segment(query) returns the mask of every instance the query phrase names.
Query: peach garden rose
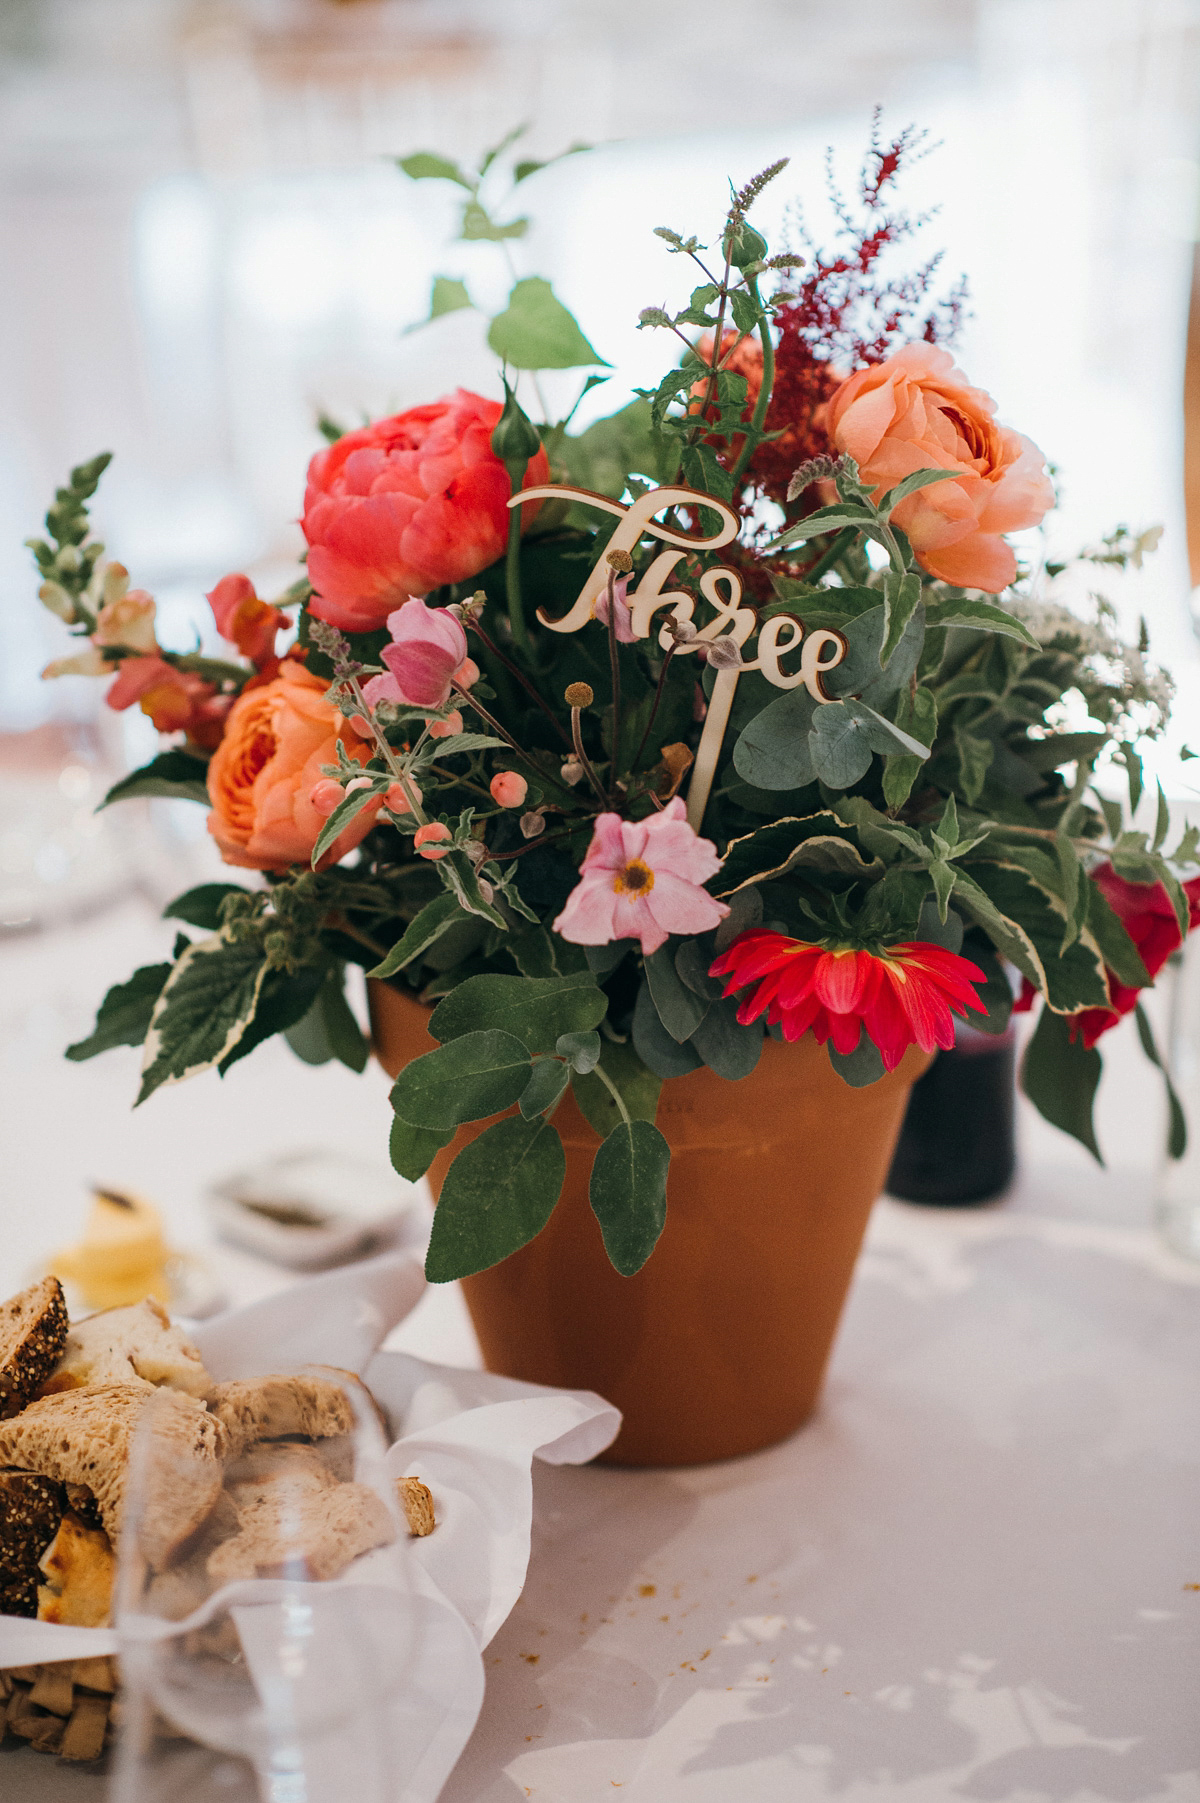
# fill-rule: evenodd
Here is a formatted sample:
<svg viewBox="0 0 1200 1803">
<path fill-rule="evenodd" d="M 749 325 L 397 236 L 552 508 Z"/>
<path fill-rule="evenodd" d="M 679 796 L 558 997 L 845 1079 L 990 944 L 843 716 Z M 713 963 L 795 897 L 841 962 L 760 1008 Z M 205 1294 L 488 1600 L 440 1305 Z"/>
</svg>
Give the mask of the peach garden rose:
<svg viewBox="0 0 1200 1803">
<path fill-rule="evenodd" d="M 207 824 L 227 864 L 282 872 L 294 864 L 307 864 L 326 817 L 311 797 L 322 781 L 322 766 L 337 762 L 336 742 L 341 738 L 350 757 L 365 764 L 369 749 L 354 738 L 345 720 L 325 699 L 327 686 L 294 659 L 284 659 L 277 676 L 262 686 L 247 689 L 232 706 L 223 738 L 210 763 L 207 778 L 212 809 Z M 377 808 L 367 807 L 347 827 L 322 860 L 322 867 L 337 861 L 357 845 L 373 825 Z"/>
<path fill-rule="evenodd" d="M 1016 574 L 1016 557 L 1002 535 L 1036 525 L 1055 503 L 1042 452 L 1027 438 L 995 423 L 995 404 L 985 392 L 970 385 L 949 354 L 928 343 L 909 344 L 885 360 L 855 373 L 836 390 L 828 406 L 828 430 L 836 448 L 855 458 L 864 481 L 873 484 L 876 498 L 910 474 L 925 468 L 946 468 L 948 480 L 923 488 L 900 503 L 891 516 L 908 536 L 919 565 L 933 576 L 962 587 L 999 594 Z"/>
</svg>

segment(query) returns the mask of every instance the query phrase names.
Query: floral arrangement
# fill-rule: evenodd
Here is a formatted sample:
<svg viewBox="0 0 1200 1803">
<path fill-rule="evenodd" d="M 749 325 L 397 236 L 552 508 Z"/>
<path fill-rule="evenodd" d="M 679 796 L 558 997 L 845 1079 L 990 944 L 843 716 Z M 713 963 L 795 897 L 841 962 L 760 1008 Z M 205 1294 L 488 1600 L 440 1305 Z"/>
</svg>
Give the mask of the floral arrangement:
<svg viewBox="0 0 1200 1803">
<path fill-rule="evenodd" d="M 1042 1113 L 1092 1147 L 1099 1036 L 1135 1009 L 1149 1056 L 1158 1056 L 1138 999 L 1200 914 L 1197 830 L 1169 850 L 1164 800 L 1153 835 L 1133 829 L 1100 772 L 1123 764 L 1132 813 L 1142 793 L 1138 740 L 1163 730 L 1171 687 L 1097 597 L 1086 619 L 1057 599 L 1064 565 L 1021 563 L 1007 535 L 1037 525 L 1055 501 L 1042 454 L 952 362 L 963 290 L 933 299 L 937 261 L 895 279 L 883 271 L 917 225 L 893 201 L 897 172 L 919 139 L 873 140 L 854 205 L 837 198 L 840 241 L 773 252 L 748 216 L 778 163 L 734 194 L 716 245 L 661 227 L 664 255 L 691 262 L 697 279 L 686 308 L 647 307 L 639 324 L 669 335 L 669 366 L 658 385 L 582 431 L 526 410 L 542 369 L 599 369 L 603 362 L 547 281 L 521 278 L 487 333 L 502 368 L 504 403 L 462 391 L 351 431 L 326 421 L 304 494 L 305 570 L 274 602 L 232 573 L 208 595 L 225 659 L 160 646 L 153 602 L 89 534 L 87 509 L 108 457 L 74 469 L 32 544 L 44 601 L 85 644 L 45 673 L 110 676 L 109 706 L 140 706 L 171 743 L 107 797 L 178 796 L 200 801 L 224 860 L 262 880 L 201 885 L 166 910 L 183 925 L 173 956 L 110 990 L 76 1060 L 118 1044 L 144 1044 L 140 1096 L 214 1066 L 222 1073 L 276 1033 L 304 1059 L 364 1067 L 369 1047 L 342 990 L 349 963 L 425 1004 L 435 1048 L 403 1069 L 392 1091 L 391 1159 L 415 1179 L 465 1123 L 499 1115 L 449 1165 L 433 1227 L 427 1271 L 441 1281 L 493 1265 L 540 1232 L 560 1196 L 565 1158 L 553 1116 L 568 1087 L 599 1136 L 589 1194 L 614 1266 L 630 1274 L 648 1257 L 665 1220 L 668 1144 L 653 1123 L 660 1087 L 704 1065 L 732 1082 L 753 1071 L 766 1039 L 816 1038 L 848 1085 L 863 1086 L 895 1069 L 908 1047 L 951 1047 L 957 1017 L 1000 1034 L 1014 1006 L 1041 1005 L 1022 1080 Z M 421 152 L 400 167 L 465 192 L 462 236 L 502 242 L 525 230 L 483 203 L 502 161 L 492 152 L 477 173 Z M 1097 567 L 1139 560 L 1151 543 L 1123 529 L 1081 559 Z M 462 282 L 436 278 L 432 313 L 472 304 Z M 712 510 L 733 522 L 714 572 L 705 525 Z M 515 164 L 514 191 L 538 165 Z"/>
</svg>

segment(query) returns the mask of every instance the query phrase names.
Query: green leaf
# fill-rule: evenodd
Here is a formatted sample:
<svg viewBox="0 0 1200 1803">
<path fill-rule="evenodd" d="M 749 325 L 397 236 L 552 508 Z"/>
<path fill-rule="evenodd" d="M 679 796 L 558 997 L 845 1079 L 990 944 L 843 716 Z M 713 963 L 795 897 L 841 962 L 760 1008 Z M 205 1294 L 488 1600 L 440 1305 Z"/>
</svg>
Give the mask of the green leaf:
<svg viewBox="0 0 1200 1803">
<path fill-rule="evenodd" d="M 465 283 L 456 278 L 435 275 L 432 282 L 429 319 L 432 320 L 458 310 L 470 309 L 472 305 Z"/>
<path fill-rule="evenodd" d="M 937 703 L 932 690 L 921 687 L 913 695 L 904 698 L 900 719 L 906 730 L 911 729 L 917 739 L 933 747 L 938 727 Z M 912 756 L 891 756 L 886 759 L 883 777 L 884 799 L 890 809 L 899 809 L 908 798 L 925 760 Z"/>
<path fill-rule="evenodd" d="M 1156 827 L 1151 849 L 1157 853 L 1164 843 L 1170 828 L 1170 811 L 1160 781 L 1157 781 L 1157 804 Z"/>
<path fill-rule="evenodd" d="M 428 1280 L 435 1283 L 453 1281 L 495 1265 L 533 1239 L 545 1227 L 561 1192 L 567 1164 L 558 1132 L 541 1118 L 529 1122 L 518 1116 L 494 1124 L 460 1152 L 447 1173 L 434 1219 L 425 1269 Z"/>
<path fill-rule="evenodd" d="M 1182 1158 L 1187 1148 L 1187 1126 L 1186 1117 L 1167 1068 L 1160 1057 L 1149 1020 L 1142 1005 L 1139 1001 L 1135 1006 L 1135 1016 L 1140 1042 L 1146 1055 L 1162 1074 L 1166 1090 L 1169 1115 L 1168 1156 L 1176 1160 Z"/>
<path fill-rule="evenodd" d="M 470 1031 L 411 1061 L 398 1075 L 390 1096 L 394 1111 L 415 1126 L 443 1130 L 498 1113 L 517 1102 L 529 1079 L 532 1061 L 524 1044 L 511 1033 L 491 1029 Z"/>
<path fill-rule="evenodd" d="M 666 1216 L 666 1183 L 671 1151 L 662 1133 L 652 1124 L 639 1120 L 628 1124 L 621 1122 L 611 1130 L 596 1154 L 589 1183 L 589 1201 L 599 1223 L 610 1262 L 621 1275 L 632 1276 L 645 1264 L 662 1232 Z"/>
<path fill-rule="evenodd" d="M 674 950 L 669 942 L 644 958 L 644 966 L 652 1000 L 662 1024 L 677 1044 L 689 1039 L 704 1017 L 708 1004 L 682 982 L 675 966 Z"/>
<path fill-rule="evenodd" d="M 157 1000 L 174 967 L 170 961 L 137 969 L 127 981 L 110 987 L 100 1006 L 93 1031 L 87 1038 L 68 1047 L 64 1055 L 71 1061 L 82 1061 L 118 1045 L 139 1045 L 145 1040 Z"/>
<path fill-rule="evenodd" d="M 835 702 L 821 705 L 817 708 L 809 740 L 812 762 L 818 778 L 831 789 L 846 790 L 861 780 L 871 767 L 872 754 L 863 723 L 850 712 L 847 703 Z"/>
<path fill-rule="evenodd" d="M 208 762 L 180 749 L 173 749 L 158 754 L 151 762 L 126 776 L 111 787 L 100 805 L 100 809 L 122 799 L 157 797 L 198 801 L 207 806 L 210 801 L 207 785 Z"/>
<path fill-rule="evenodd" d="M 417 152 L 396 160 L 398 167 L 413 180 L 436 179 L 446 179 L 474 193 L 475 184 L 461 169 L 458 164 L 431 152 Z"/>
<path fill-rule="evenodd" d="M 1144 784 L 1142 759 L 1132 744 L 1121 744 L 1114 756 L 1126 766 L 1128 781 L 1130 814 L 1135 815 L 1138 808 L 1143 790 Z"/>
<path fill-rule="evenodd" d="M 1011 986 L 1000 960 L 990 943 L 986 942 L 978 929 L 974 929 L 961 948 L 962 954 L 983 970 L 986 981 L 975 990 L 987 1011 L 985 1016 L 972 1012 L 969 1017 L 970 1025 L 977 1030 L 992 1035 L 999 1035 L 1007 1029 L 1011 1017 L 1013 998 Z"/>
<path fill-rule="evenodd" d="M 872 705 L 877 705 L 909 683 L 917 668 L 924 642 L 926 617 L 924 606 L 920 604 L 910 616 L 896 649 L 889 659 L 886 669 L 880 670 L 885 633 L 883 605 L 876 604 L 840 621 L 838 628 L 846 642 L 846 657 L 822 677 L 825 693 L 838 698 L 859 694 Z"/>
<path fill-rule="evenodd" d="M 1087 925 L 1103 956 L 1105 963 L 1121 983 L 1131 988 L 1148 987 L 1152 981 L 1139 952 L 1123 923 L 1097 885 L 1089 879 L 1086 883 L 1087 897 Z"/>
<path fill-rule="evenodd" d="M 853 1088 L 865 1088 L 877 1081 L 885 1074 L 882 1056 L 878 1048 L 870 1038 L 864 1026 L 860 1031 L 859 1041 L 854 1050 L 847 1054 L 839 1053 L 830 1041 L 826 1043 L 831 1064 L 843 1081 Z"/>
<path fill-rule="evenodd" d="M 880 668 L 886 667 L 900 643 L 905 631 L 922 601 L 922 588 L 920 578 L 916 573 L 902 574 L 889 570 L 884 579 L 884 634 L 879 657 Z"/>
<path fill-rule="evenodd" d="M 531 931 L 509 938 L 504 948 L 512 958 L 523 976 L 535 978 L 547 978 L 577 973 L 590 968 L 584 949 L 560 938 L 540 926 Z"/>
<path fill-rule="evenodd" d="M 850 697 L 840 704 L 862 728 L 866 744 L 875 752 L 885 755 L 908 755 L 923 760 L 928 758 L 931 747 L 918 741 L 862 700 Z"/>
<path fill-rule="evenodd" d="M 572 484 L 618 499 L 624 494 L 630 475 L 641 475 L 656 485 L 667 482 L 674 470 L 674 457 L 653 422 L 650 403 L 639 397 L 615 414 L 596 421 L 577 437 L 565 436 L 559 448 Z"/>
<path fill-rule="evenodd" d="M 611 366 L 600 357 L 580 329 L 573 316 L 554 294 L 550 283 L 534 276 L 518 282 L 510 292 L 508 308 L 492 321 L 488 334 L 488 346 L 513 368 L 534 370 L 592 365 Z"/>
<path fill-rule="evenodd" d="M 481 177 L 486 174 L 500 155 L 529 131 L 529 122 L 523 122 L 510 129 L 498 143 L 484 153 L 480 162 L 479 171 Z"/>
<path fill-rule="evenodd" d="M 761 1019 L 745 1026 L 737 1021 L 739 998 L 731 997 L 711 1003 L 689 1042 L 710 1069 L 723 1078 L 734 1082 L 750 1074 L 757 1064 L 762 1050 L 764 1028 Z"/>
<path fill-rule="evenodd" d="M 641 1061 L 632 1043 L 605 1040 L 602 1044 L 600 1066 L 609 1080 L 618 1091 L 630 1118 L 654 1122 L 663 1081 Z M 603 1140 L 621 1116 L 610 1090 L 595 1074 L 577 1074 L 572 1079 L 573 1095 L 582 1113 Z"/>
<path fill-rule="evenodd" d="M 476 199 L 472 198 L 465 203 L 459 235 L 459 241 L 480 241 L 499 242 L 525 237 L 530 222 L 526 216 L 507 222 L 496 222 Z"/>
<path fill-rule="evenodd" d="M 929 468 L 916 471 L 904 478 L 894 487 L 882 495 L 877 505 L 877 510 L 881 517 L 887 518 L 895 508 L 913 492 L 941 481 L 953 480 L 953 474 L 945 470 Z"/>
<path fill-rule="evenodd" d="M 456 895 L 444 891 L 423 907 L 380 963 L 367 973 L 370 978 L 383 979 L 391 976 L 420 956 L 457 920 L 462 919 L 462 911 Z"/>
<path fill-rule="evenodd" d="M 504 931 L 508 931 L 509 919 L 494 902 L 486 899 L 481 889 L 479 872 L 464 851 L 456 849 L 439 860 L 435 866 L 439 878 L 463 910 Z"/>
<path fill-rule="evenodd" d="M 573 1032 L 560 1035 L 555 1046 L 557 1056 L 567 1060 L 573 1072 L 584 1075 L 594 1070 L 600 1061 L 602 1045 L 599 1033 L 593 1030 L 584 1032 Z"/>
<path fill-rule="evenodd" d="M 676 970 L 683 983 L 705 1002 L 711 1002 L 721 998 L 724 988 L 724 979 L 710 976 L 709 970 L 717 952 L 710 935 L 706 935 L 703 939 L 687 938 L 679 945 L 675 955 Z"/>
<path fill-rule="evenodd" d="M 360 1075 L 367 1066 L 370 1048 L 346 1000 L 344 989 L 344 966 L 338 963 L 328 969 L 317 993 L 306 1013 L 292 1025 L 281 1030 L 294 1053 L 306 1063 L 317 1065 L 336 1059 Z"/>
<path fill-rule="evenodd" d="M 519 1039 L 531 1054 L 551 1053 L 560 1034 L 597 1028 L 607 1012 L 607 998 L 597 986 L 590 971 L 586 970 L 552 978 L 538 979 L 498 974 L 472 975 L 439 1002 L 428 1023 L 429 1033 L 443 1043 L 479 1029 L 499 1028 Z"/>
<path fill-rule="evenodd" d="M 1070 836 L 1060 830 L 1055 836 L 1055 850 L 1062 886 L 1062 894 L 1066 911 L 1062 948 L 1064 952 L 1074 943 L 1087 920 L 1089 909 L 1089 891 L 1080 861 Z"/>
<path fill-rule="evenodd" d="M 1023 623 L 1000 607 L 979 601 L 963 599 L 948 599 L 943 601 L 931 601 L 927 606 L 927 622 L 930 627 L 963 627 L 990 631 L 1015 638 L 1035 650 L 1040 649 L 1037 640 Z"/>
<path fill-rule="evenodd" d="M 985 782 L 995 754 L 995 748 L 992 742 L 973 735 L 963 728 L 956 726 L 954 730 L 954 740 L 959 759 L 959 780 L 964 799 L 972 806 L 977 802 Z"/>
<path fill-rule="evenodd" d="M 777 551 L 847 527 L 854 527 L 860 530 L 874 523 L 874 515 L 864 507 L 836 505 L 818 510 L 789 528 L 777 539 L 766 546 L 764 554 L 769 555 Z"/>
<path fill-rule="evenodd" d="M 639 1058 L 656 1076 L 665 1079 L 683 1075 L 699 1067 L 702 1061 L 690 1043 L 677 1043 L 662 1023 L 652 998 L 648 982 L 643 981 L 637 995 L 632 1024 L 633 1045 Z"/>
<path fill-rule="evenodd" d="M 456 1128 L 441 1132 L 413 1126 L 395 1115 L 390 1132 L 389 1149 L 392 1164 L 398 1173 L 410 1181 L 416 1181 L 425 1175 L 438 1152 L 453 1139 Z"/>
<path fill-rule="evenodd" d="M 570 1064 L 558 1057 L 544 1057 L 535 1062 L 528 1082 L 519 1099 L 519 1109 L 523 1118 L 530 1119 L 549 1113 L 556 1107 L 568 1085 L 571 1074 Z"/>
<path fill-rule="evenodd" d="M 780 790 L 802 787 L 814 781 L 815 775 L 809 743 L 809 734 L 817 704 L 803 687 L 785 692 L 752 717 L 736 741 L 733 753 L 734 767 L 743 780 L 761 789 Z"/>
<path fill-rule="evenodd" d="M 320 965 L 304 966 L 291 973 L 269 969 L 262 983 L 252 1016 L 236 1043 L 218 1064 L 218 1071 L 223 1078 L 232 1066 L 270 1038 L 297 1028 L 319 998 L 329 967 L 324 961 Z"/>
<path fill-rule="evenodd" d="M 381 778 L 369 787 L 354 790 L 345 795 L 325 821 L 314 845 L 310 859 L 311 867 L 315 869 L 326 851 L 331 847 L 339 836 L 366 807 L 377 801 L 387 788 L 387 779 Z"/>
<path fill-rule="evenodd" d="M 257 939 L 230 943 L 218 935 L 193 943 L 177 961 L 155 1005 L 146 1039 L 138 1105 L 162 1085 L 176 1083 L 220 1063 L 233 1050 L 253 1019 L 268 967 Z"/>
<path fill-rule="evenodd" d="M 209 932 L 218 931 L 221 925 L 221 903 L 227 895 L 251 893 L 239 884 L 212 882 L 194 887 L 171 902 L 163 911 L 163 919 L 178 919 Z"/>
<path fill-rule="evenodd" d="M 1095 1048 L 1085 1049 L 1081 1039 L 1070 1038 L 1070 1020 L 1043 1006 L 1036 1029 L 1026 1049 L 1020 1078 L 1024 1092 L 1046 1120 L 1075 1137 L 1103 1166 L 1093 1124 L 1093 1104 L 1102 1069 L 1101 1055 Z"/>
<path fill-rule="evenodd" d="M 849 862 L 838 862 L 836 867 L 863 878 L 882 874 L 883 866 L 877 858 L 866 863 L 858 849 L 858 834 L 855 828 L 844 823 L 830 810 L 822 810 L 808 817 L 785 817 L 729 842 L 721 872 L 711 882 L 713 893 L 726 899 L 752 885 L 780 877 L 800 864 L 811 863 L 818 868 L 831 868 L 829 839 L 843 841 Z M 882 816 L 875 816 L 881 823 L 881 837 L 886 846 L 901 849 L 900 837 Z M 808 854 L 805 847 L 819 841 L 819 848 Z M 915 843 L 924 850 L 919 837 Z"/>
<path fill-rule="evenodd" d="M 1086 930 L 1066 950 L 1061 949 L 1066 918 L 1066 906 L 1015 863 L 983 862 L 970 865 L 970 875 L 1009 922 L 1018 925 L 1034 948 L 1044 975 L 1043 991 L 1053 1011 L 1071 1013 L 1087 1007 L 1108 1007 L 1110 1003 L 1104 973 L 1104 961 L 1094 939 Z"/>
</svg>

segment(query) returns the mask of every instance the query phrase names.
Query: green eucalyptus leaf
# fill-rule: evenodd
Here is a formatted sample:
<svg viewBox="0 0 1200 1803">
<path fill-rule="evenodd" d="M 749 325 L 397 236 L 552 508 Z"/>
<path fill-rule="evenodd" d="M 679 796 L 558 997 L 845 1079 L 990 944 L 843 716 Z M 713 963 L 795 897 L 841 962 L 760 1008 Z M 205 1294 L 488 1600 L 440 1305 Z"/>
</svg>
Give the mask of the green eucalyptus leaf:
<svg viewBox="0 0 1200 1803">
<path fill-rule="evenodd" d="M 857 1045 L 851 1053 L 843 1054 L 838 1052 L 830 1040 L 826 1043 L 831 1064 L 843 1081 L 853 1088 L 865 1088 L 879 1080 L 885 1073 L 882 1055 L 863 1027 Z"/>
<path fill-rule="evenodd" d="M 586 1031 L 599 1026 L 607 1011 L 607 999 L 588 970 L 553 978 L 538 979 L 498 974 L 485 974 L 469 977 L 441 1000 L 429 1020 L 428 1031 L 443 1044 L 461 1035 L 488 1028 L 500 1029 L 519 1039 L 530 1053 L 550 1053 L 561 1033 Z"/>
<path fill-rule="evenodd" d="M 502 1111 L 517 1102 L 529 1079 L 531 1067 L 530 1053 L 518 1038 L 497 1028 L 466 1033 L 411 1061 L 399 1074 L 390 1094 L 393 1110 L 413 1125 L 443 1131 Z"/>
<path fill-rule="evenodd" d="M 866 775 L 871 766 L 872 754 L 863 721 L 853 715 L 845 702 L 833 702 L 817 708 L 809 740 L 812 763 L 818 777 L 828 788 L 842 790 L 851 788 Z"/>
<path fill-rule="evenodd" d="M 764 1027 L 761 1019 L 744 1026 L 737 1019 L 739 998 L 732 997 L 712 1002 L 689 1042 L 709 1068 L 727 1080 L 736 1081 L 750 1074 L 758 1063 L 762 1048 Z"/>
<path fill-rule="evenodd" d="M 584 1032 L 573 1032 L 560 1035 L 555 1046 L 556 1054 L 569 1062 L 571 1070 L 583 1076 L 594 1070 L 601 1057 L 602 1044 L 599 1033 L 593 1030 Z"/>
<path fill-rule="evenodd" d="M 549 1113 L 556 1107 L 568 1085 L 571 1074 L 570 1064 L 559 1057 L 542 1057 L 535 1062 L 528 1082 L 519 1099 L 519 1112 L 527 1120 Z"/>
<path fill-rule="evenodd" d="M 659 1130 L 647 1121 L 639 1120 L 614 1126 L 596 1153 L 589 1184 L 589 1201 L 599 1223 L 610 1262 L 621 1275 L 632 1276 L 646 1263 L 664 1227 L 666 1215 L 666 1184 L 671 1148 Z"/>
<path fill-rule="evenodd" d="M 488 334 L 488 346 L 514 368 L 535 370 L 593 365 L 610 367 L 584 336 L 572 314 L 555 296 L 550 282 L 533 276 L 517 282 L 510 294 L 507 309 L 492 321 Z"/>
<path fill-rule="evenodd" d="M 861 726 L 866 743 L 872 751 L 885 755 L 910 755 L 924 761 L 929 755 L 931 747 L 922 743 L 860 699 L 848 698 L 841 704 L 853 720 Z"/>
<path fill-rule="evenodd" d="M 683 983 L 706 1003 L 719 999 L 723 994 L 724 980 L 710 976 L 709 969 L 717 954 L 711 934 L 703 938 L 687 938 L 680 943 L 675 954 L 676 971 Z"/>
<path fill-rule="evenodd" d="M 461 1151 L 448 1170 L 435 1213 L 425 1268 L 428 1281 L 438 1283 L 453 1281 L 496 1265 L 535 1237 L 547 1223 L 559 1197 L 565 1176 L 565 1157 L 559 1133 L 541 1117 L 531 1121 L 517 1116 L 495 1123 Z"/>
<path fill-rule="evenodd" d="M 817 705 L 804 687 L 785 692 L 752 717 L 737 739 L 733 753 L 734 768 L 745 781 L 761 789 L 784 790 L 805 786 L 814 780 L 815 774 L 809 743 L 809 735 Z"/>
<path fill-rule="evenodd" d="M 904 697 L 899 723 L 918 740 L 932 747 L 936 739 L 938 727 L 937 703 L 933 691 L 920 686 L 913 695 Z M 926 760 L 914 756 L 894 755 L 886 759 L 883 778 L 884 799 L 890 809 L 898 809 L 906 802 Z"/>
<path fill-rule="evenodd" d="M 435 153 L 427 152 L 416 152 L 402 158 L 395 159 L 399 168 L 413 180 L 434 179 L 446 179 L 472 192 L 476 184 L 461 169 L 457 164 Z"/>
<path fill-rule="evenodd" d="M 689 1039 L 704 1017 L 708 1004 L 681 980 L 675 966 L 674 950 L 669 942 L 644 958 L 644 966 L 651 996 L 661 1022 L 677 1044 Z"/>
<path fill-rule="evenodd" d="M 637 994 L 632 1025 L 633 1045 L 640 1060 L 657 1076 L 664 1079 L 682 1075 L 700 1066 L 702 1060 L 690 1044 L 677 1042 L 662 1023 L 651 995 L 648 982 L 643 981 Z"/>
</svg>

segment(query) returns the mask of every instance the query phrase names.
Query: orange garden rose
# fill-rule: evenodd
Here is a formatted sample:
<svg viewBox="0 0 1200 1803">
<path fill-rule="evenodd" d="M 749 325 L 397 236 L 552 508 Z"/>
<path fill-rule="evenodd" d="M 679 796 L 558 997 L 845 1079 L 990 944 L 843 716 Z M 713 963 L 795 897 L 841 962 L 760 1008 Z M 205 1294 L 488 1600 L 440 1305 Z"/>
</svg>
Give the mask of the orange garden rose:
<svg viewBox="0 0 1200 1803">
<path fill-rule="evenodd" d="M 276 678 L 243 693 L 230 711 L 225 734 L 208 767 L 208 786 L 211 805 L 208 827 L 228 864 L 280 872 L 295 864 L 307 864 L 325 818 L 311 800 L 312 791 L 322 778 L 322 765 L 337 763 L 336 744 L 342 738 L 349 756 L 365 764 L 369 749 L 354 739 L 346 721 L 325 700 L 326 685 L 293 659 L 285 659 Z M 361 841 L 374 822 L 377 809 L 368 807 L 343 832 L 322 860 L 322 867 L 337 861 Z"/>
<path fill-rule="evenodd" d="M 836 390 L 829 403 L 828 430 L 836 447 L 856 459 L 863 480 L 872 484 L 878 496 L 907 476 L 925 468 L 946 468 L 948 479 L 917 491 L 895 508 L 892 518 L 907 533 L 919 565 L 933 576 L 962 587 L 998 594 L 1016 574 L 1016 558 L 1002 534 L 1036 525 L 1055 502 L 1042 453 L 1029 439 L 995 424 L 995 405 L 986 393 L 969 385 L 947 352 L 925 342 L 908 345 L 884 361 L 856 372 Z"/>
</svg>

